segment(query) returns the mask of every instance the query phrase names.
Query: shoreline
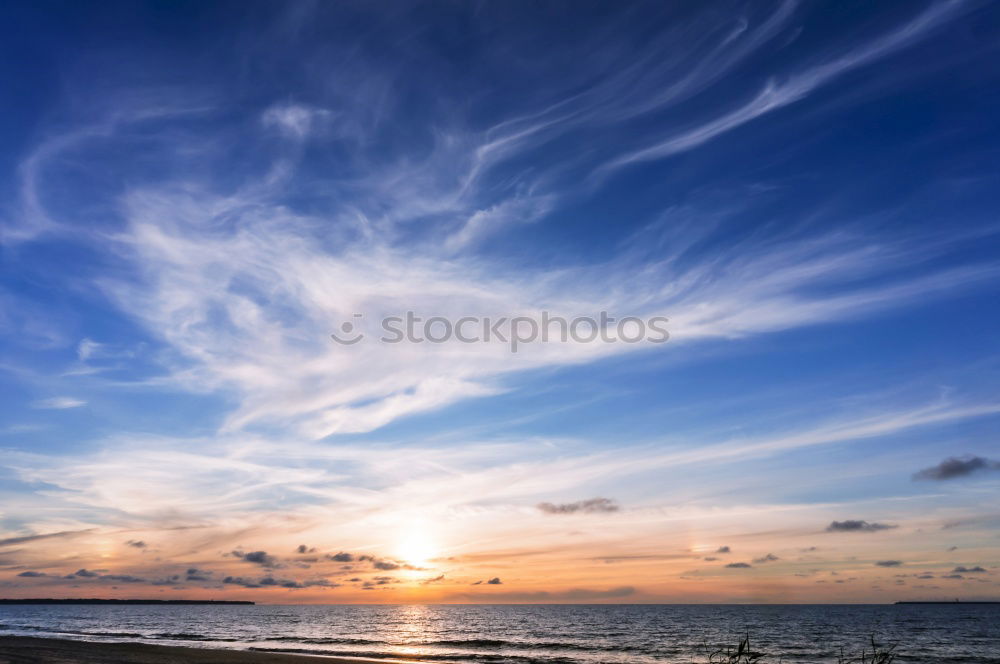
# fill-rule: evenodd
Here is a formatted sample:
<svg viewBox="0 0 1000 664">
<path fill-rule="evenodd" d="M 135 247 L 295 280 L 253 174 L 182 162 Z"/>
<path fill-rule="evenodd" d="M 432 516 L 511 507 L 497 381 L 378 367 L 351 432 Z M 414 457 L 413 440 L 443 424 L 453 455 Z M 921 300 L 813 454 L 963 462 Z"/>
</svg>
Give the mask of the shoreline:
<svg viewBox="0 0 1000 664">
<path fill-rule="evenodd" d="M 343 657 L 332 655 L 293 653 L 277 651 L 245 650 L 152 644 L 137 642 L 103 642 L 41 637 L 15 636 L 0 636 L 0 661 L 21 664 L 371 664 L 375 662 L 417 664 L 430 664 L 432 660 L 416 659 Z"/>
</svg>

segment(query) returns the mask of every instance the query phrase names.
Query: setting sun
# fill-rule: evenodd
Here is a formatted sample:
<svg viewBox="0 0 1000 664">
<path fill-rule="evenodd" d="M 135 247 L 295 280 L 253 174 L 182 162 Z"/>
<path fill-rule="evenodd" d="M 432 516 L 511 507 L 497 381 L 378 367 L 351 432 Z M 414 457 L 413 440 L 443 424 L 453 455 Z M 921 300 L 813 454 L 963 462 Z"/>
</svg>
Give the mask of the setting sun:
<svg viewBox="0 0 1000 664">
<path fill-rule="evenodd" d="M 407 535 L 401 542 L 397 548 L 398 554 L 403 561 L 408 564 L 415 567 L 425 567 L 430 559 L 434 558 L 437 554 L 437 550 L 433 541 L 425 532 L 419 531 L 411 531 Z"/>
</svg>

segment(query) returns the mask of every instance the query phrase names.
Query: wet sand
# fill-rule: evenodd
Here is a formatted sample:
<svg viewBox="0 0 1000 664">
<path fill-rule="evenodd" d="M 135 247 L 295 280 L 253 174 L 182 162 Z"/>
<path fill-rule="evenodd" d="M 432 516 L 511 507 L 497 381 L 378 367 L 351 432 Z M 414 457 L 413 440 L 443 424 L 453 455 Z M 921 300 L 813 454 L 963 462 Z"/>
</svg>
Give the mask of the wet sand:
<svg viewBox="0 0 1000 664">
<path fill-rule="evenodd" d="M 371 664 L 375 661 L 399 661 L 395 660 L 373 660 L 250 651 L 193 648 L 132 643 L 101 643 L 41 638 L 6 636 L 0 638 L 0 664 L 363 664 Z"/>
</svg>

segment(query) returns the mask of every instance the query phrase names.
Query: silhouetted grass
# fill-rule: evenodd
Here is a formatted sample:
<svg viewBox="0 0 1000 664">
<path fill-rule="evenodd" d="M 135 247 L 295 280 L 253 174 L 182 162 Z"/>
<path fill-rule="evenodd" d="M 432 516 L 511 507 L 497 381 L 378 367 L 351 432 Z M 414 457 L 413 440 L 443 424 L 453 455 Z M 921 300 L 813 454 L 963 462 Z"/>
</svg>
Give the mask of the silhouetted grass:
<svg viewBox="0 0 1000 664">
<path fill-rule="evenodd" d="M 844 657 L 843 648 L 841 648 L 841 654 L 838 658 L 838 664 L 890 664 L 895 660 L 896 656 L 895 652 L 896 644 L 891 645 L 887 647 L 879 645 L 872 634 L 870 638 L 871 649 L 870 653 L 864 648 L 859 658 Z"/>
<path fill-rule="evenodd" d="M 750 646 L 750 642 L 749 633 L 741 639 L 737 647 L 728 646 L 724 649 L 720 649 L 708 655 L 710 664 L 750 664 L 761 662 L 765 654 L 760 652 L 753 651 Z"/>
<path fill-rule="evenodd" d="M 750 637 L 748 633 L 736 646 L 728 646 L 710 652 L 708 662 L 712 664 L 766 664 L 770 662 L 781 663 L 781 656 L 776 660 L 769 657 L 765 652 L 752 650 L 750 642 Z M 836 664 L 892 664 L 897 656 L 895 652 L 896 645 L 884 646 L 877 643 L 873 634 L 870 638 L 871 651 L 863 647 L 861 654 L 857 657 L 846 655 L 842 646 Z"/>
</svg>

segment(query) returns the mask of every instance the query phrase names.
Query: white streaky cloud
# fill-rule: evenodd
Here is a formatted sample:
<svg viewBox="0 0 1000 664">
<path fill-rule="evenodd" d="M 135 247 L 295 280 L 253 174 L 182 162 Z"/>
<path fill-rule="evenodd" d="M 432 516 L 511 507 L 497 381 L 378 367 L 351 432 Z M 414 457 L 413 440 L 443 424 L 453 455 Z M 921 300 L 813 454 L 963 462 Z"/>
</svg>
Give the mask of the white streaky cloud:
<svg viewBox="0 0 1000 664">
<path fill-rule="evenodd" d="M 414 445 L 404 446 L 375 442 L 330 445 L 232 434 L 200 440 L 127 435 L 103 442 L 96 452 L 57 456 L 5 450 L 6 465 L 23 481 L 45 483 L 38 493 L 76 509 L 83 523 L 102 525 L 110 516 L 119 525 L 141 521 L 153 523 L 170 513 L 181 519 L 211 522 L 221 515 L 238 520 L 241 514 L 275 511 L 277 499 L 287 515 L 308 514 L 318 510 L 345 519 L 410 510 L 441 513 L 533 504 L 541 497 L 580 494 L 601 483 L 621 483 L 655 471 L 664 479 L 689 467 L 723 468 L 796 450 L 885 437 L 940 424 L 998 415 L 1000 403 L 962 404 L 943 402 L 894 409 L 879 414 L 821 422 L 814 426 L 750 438 L 686 440 L 683 447 L 670 440 L 632 444 L 612 451 L 597 450 L 578 441 L 533 439 L 504 442 L 471 442 L 457 446 Z M 662 495 L 652 493 L 648 499 L 669 501 L 676 488 L 661 481 Z M 733 489 L 725 485 L 714 490 L 725 494 Z"/>
<path fill-rule="evenodd" d="M 174 119 L 203 114 L 210 108 L 203 103 L 184 105 L 178 104 L 173 94 L 160 92 L 148 96 L 132 93 L 117 98 L 103 121 L 52 134 L 39 143 L 19 164 L 19 213 L 12 219 L 0 219 L 0 244 L 12 245 L 35 240 L 50 233 L 80 240 L 88 235 L 89 229 L 75 226 L 50 211 L 46 197 L 61 194 L 58 187 L 46 187 L 47 169 L 64 157 L 84 151 L 89 147 L 112 138 L 125 126 L 135 126 L 144 122 Z"/>
<path fill-rule="evenodd" d="M 131 268 L 94 284 L 156 341 L 170 382 L 187 390 L 217 393 L 233 399 L 221 430 L 230 433 L 277 425 L 309 438 L 374 430 L 400 418 L 516 388 L 517 372 L 582 363 L 632 352 L 671 353 L 701 339 L 731 339 L 878 314 L 972 288 L 996 277 L 997 265 L 984 263 L 949 269 L 932 265 L 918 278 L 905 270 L 953 245 L 897 241 L 850 230 L 810 237 L 774 236 L 731 243 L 717 210 L 692 210 L 688 237 L 662 236 L 656 251 L 642 250 L 648 236 L 609 250 L 603 262 L 509 264 L 482 255 L 485 241 L 546 218 L 583 186 L 555 193 L 553 183 L 565 174 L 557 160 L 501 178 L 491 178 L 501 161 L 530 158 L 547 137 L 579 127 L 615 125 L 627 110 L 651 114 L 702 90 L 776 37 L 790 22 L 794 4 L 784 3 L 766 17 L 735 20 L 690 49 L 657 60 L 655 46 L 642 67 L 609 74 L 597 86 L 479 131 L 446 116 L 422 153 L 386 156 L 369 148 L 378 126 L 371 109 L 386 103 L 388 86 L 365 82 L 358 72 L 343 72 L 359 92 L 333 110 L 285 102 L 254 112 L 260 124 L 297 138 L 296 149 L 277 148 L 257 132 L 204 145 L 188 130 L 162 150 L 174 173 L 205 172 L 205 162 L 232 166 L 230 150 L 238 139 L 259 140 L 261 162 L 235 185 L 217 185 L 211 178 L 129 181 L 109 204 L 121 212 L 115 226 L 92 234 L 74 230 L 73 238 L 112 251 Z M 603 310 L 614 316 L 668 317 L 669 343 L 533 343 L 512 354 L 508 343 L 381 344 L 379 319 L 412 311 L 423 318 L 542 316 L 595 317 Z M 746 107 L 661 143 L 661 149 L 690 148 L 745 120 L 791 102 L 840 74 L 917 41 L 966 6 L 953 2 L 935 6 L 897 30 L 771 85 Z M 134 132 L 121 130 L 153 118 L 166 124 L 185 121 L 184 112 L 119 111 L 97 130 L 51 138 L 26 161 L 24 201 L 38 200 L 57 183 L 45 182 L 46 161 L 96 143 L 99 153 L 125 153 Z M 317 120 L 334 115 L 345 130 L 334 142 L 343 149 L 342 175 L 330 178 L 296 166 L 303 142 L 318 139 Z M 362 313 L 367 339 L 350 347 L 336 344 L 329 335 Z M 317 213 L 305 214 L 291 203 L 302 190 L 333 192 Z M 723 248 L 712 255 L 690 256 L 695 237 L 714 240 Z M 645 108 L 634 103 L 650 89 L 662 89 Z M 93 359 L 101 349 L 88 341 L 77 352 Z"/>
<path fill-rule="evenodd" d="M 996 276 L 996 265 L 973 265 L 906 279 L 892 277 L 893 270 L 925 256 L 925 248 L 875 245 L 862 236 L 818 238 L 806 243 L 771 243 L 723 261 L 713 259 L 680 267 L 670 254 L 651 264 L 626 255 L 610 264 L 512 270 L 474 257 L 363 239 L 330 250 L 313 229 L 319 221 L 297 217 L 279 206 L 209 195 L 193 196 L 189 189 L 179 198 L 166 191 L 135 191 L 124 200 L 128 229 L 117 237 L 121 252 L 132 259 L 140 275 L 128 282 L 102 282 L 111 297 L 177 353 L 172 366 L 174 379 L 192 389 L 233 390 L 241 402 L 226 422 L 227 431 L 258 423 L 291 424 L 308 437 L 372 430 L 403 416 L 502 391 L 501 378 L 526 369 L 586 362 L 625 352 L 671 352 L 675 346 L 711 337 L 733 338 L 871 314 L 973 286 Z M 568 318 L 598 315 L 602 309 L 616 316 L 668 316 L 672 340 L 667 343 L 527 343 L 514 355 L 506 343 L 383 344 L 381 318 L 412 311 L 424 319 L 437 315 L 455 321 L 464 316 L 530 316 L 538 321 L 543 311 Z M 354 346 L 339 346 L 329 335 L 362 313 L 367 337 Z M 824 288 L 864 276 L 883 278 L 848 290 Z M 232 231 L 219 230 L 214 219 L 239 220 Z"/>
<path fill-rule="evenodd" d="M 488 129 L 481 144 L 475 149 L 473 163 L 465 180 L 466 188 L 495 166 L 510 158 L 571 132 L 591 130 L 645 115 L 666 111 L 686 101 L 718 80 L 774 39 L 790 24 L 797 2 L 785 1 L 761 20 L 751 23 L 747 17 L 737 17 L 720 27 L 718 14 L 710 12 L 694 17 L 691 24 L 681 23 L 671 28 L 666 35 L 640 54 L 612 52 L 600 54 L 603 68 L 607 62 L 620 61 L 620 66 L 614 73 L 589 83 L 585 90 L 563 97 L 541 110 L 502 122 Z M 694 43 L 684 37 L 690 34 L 704 35 L 704 39 Z"/>
<path fill-rule="evenodd" d="M 38 409 L 49 409 L 58 410 L 78 408 L 86 405 L 86 401 L 72 397 L 64 396 L 59 396 L 40 400 L 32 402 L 32 407 Z"/>
<path fill-rule="evenodd" d="M 707 122 L 673 135 L 652 146 L 628 153 L 601 166 L 598 172 L 604 174 L 634 163 L 659 159 L 690 150 L 714 138 L 761 116 L 799 101 L 816 89 L 851 71 L 908 47 L 954 18 L 968 4 L 962 0 L 951 0 L 932 5 L 907 24 L 843 55 L 790 76 L 784 81 L 772 80 L 751 100 L 744 105 Z"/>
<path fill-rule="evenodd" d="M 446 250 L 454 252 L 466 249 L 482 241 L 490 235 L 514 223 L 527 223 L 543 217 L 551 208 L 550 198 L 544 197 L 513 198 L 486 209 L 476 211 L 463 222 L 459 229 L 445 239 L 444 246 Z"/>
<path fill-rule="evenodd" d="M 123 435 L 87 450 L 58 456 L 5 449 L 3 459 L 12 476 L 37 488 L 4 505 L 21 529 L 8 535 L 81 530 L 76 546 L 82 551 L 117 549 L 137 531 L 168 561 L 200 560 L 230 571 L 233 563 L 222 554 L 238 547 L 266 551 L 280 558 L 292 552 L 290 542 L 306 542 L 324 552 L 347 550 L 392 557 L 402 534 L 416 523 L 441 546 L 439 556 L 479 555 L 493 564 L 511 551 L 586 558 L 622 552 L 625 556 L 677 546 L 678 555 L 694 543 L 738 540 L 743 551 L 756 539 L 772 551 L 779 539 L 797 547 L 799 539 L 815 537 L 829 521 L 851 514 L 877 514 L 880 520 L 902 524 L 892 537 L 978 514 L 939 496 L 878 497 L 837 502 L 787 503 L 788 492 L 811 487 L 816 480 L 807 476 L 770 481 L 765 459 L 799 449 L 896 435 L 913 429 L 998 414 L 1000 405 L 938 402 L 739 440 L 701 438 L 628 445 L 612 451 L 570 440 L 473 441 L 450 447 L 373 442 L 326 444 L 234 434 L 194 439 Z M 539 501 L 590 496 L 611 482 L 624 491 L 635 482 L 643 487 L 641 505 L 628 500 L 612 515 L 552 517 L 535 508 Z M 65 565 L 65 550 L 41 541 L 20 555 L 19 564 Z M 728 479 L 711 487 L 698 480 L 707 471 Z M 553 541 L 553 528 L 572 527 L 575 537 Z M 463 567 L 468 561 L 441 560 L 432 564 Z"/>
</svg>

